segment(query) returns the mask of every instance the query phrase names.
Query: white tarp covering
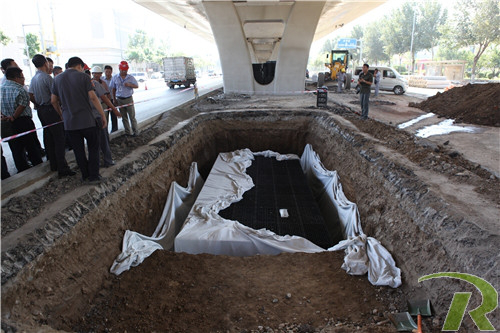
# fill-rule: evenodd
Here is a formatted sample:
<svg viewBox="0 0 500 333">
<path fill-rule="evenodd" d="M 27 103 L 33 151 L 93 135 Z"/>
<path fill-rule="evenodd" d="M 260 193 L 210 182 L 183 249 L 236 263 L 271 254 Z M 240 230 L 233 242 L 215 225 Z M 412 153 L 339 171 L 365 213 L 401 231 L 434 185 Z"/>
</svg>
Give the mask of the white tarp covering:
<svg viewBox="0 0 500 333">
<path fill-rule="evenodd" d="M 225 255 L 244 256 L 260 254 L 277 254 L 283 252 L 307 252 L 312 253 L 326 251 L 304 238 L 297 236 L 280 236 L 266 229 L 255 230 L 235 221 L 225 219 L 218 215 L 219 211 L 242 199 L 243 193 L 254 186 L 252 179 L 246 173 L 246 169 L 250 166 L 255 155 L 262 155 L 280 160 L 298 158 L 296 155 L 282 155 L 269 151 L 254 153 L 247 149 L 228 153 L 220 153 L 203 187 L 179 232 L 180 220 L 176 216 L 185 215 L 174 212 L 181 206 L 186 211 L 192 203 L 194 188 L 198 189 L 199 176 L 192 176 L 187 190 L 175 184 L 171 187 L 162 218 L 153 236 L 148 237 L 129 231 L 125 234 L 122 251 L 110 270 L 117 275 L 132 266 L 136 266 L 157 249 L 170 249 L 175 235 L 174 248 L 176 252 L 221 254 Z M 332 251 L 344 249 L 346 254 L 342 268 L 350 274 L 362 275 L 368 272 L 369 281 L 375 285 L 388 285 L 395 288 L 401 285 L 400 272 L 390 254 L 378 241 L 365 235 L 362 231 L 357 206 L 344 196 L 337 172 L 326 170 L 311 146 L 307 145 L 301 158 L 301 166 L 308 179 L 309 184 L 326 221 L 338 221 L 337 233 L 343 241 L 328 250 Z M 171 197 L 181 198 L 169 203 Z M 174 193 L 181 190 L 180 196 Z"/>
<path fill-rule="evenodd" d="M 319 252 L 324 250 L 308 240 L 298 236 L 280 236 L 271 231 L 264 229 L 255 230 L 244 225 L 239 222 L 225 219 L 218 215 L 219 211 L 229 207 L 231 203 L 241 201 L 243 193 L 255 186 L 252 180 L 246 173 L 246 169 L 251 165 L 254 155 L 250 150 L 244 149 L 229 153 L 221 153 L 218 157 L 181 231 L 175 239 L 175 251 L 194 254 L 203 253 L 218 254 L 237 256 L 247 256 L 259 254 L 278 254 L 282 252 Z M 279 160 L 289 159 L 293 158 L 298 159 L 297 155 L 282 155 L 269 151 L 254 154 L 269 157 L 275 157 Z"/>
<path fill-rule="evenodd" d="M 172 250 L 175 236 L 179 231 L 196 199 L 203 186 L 203 181 L 198 172 L 196 163 L 191 164 L 188 185 L 185 189 L 174 181 L 171 185 L 164 209 L 162 215 L 155 231 L 151 237 L 146 236 L 133 231 L 127 230 L 125 233 L 122 246 L 122 253 L 115 260 L 110 270 L 114 274 L 118 275 L 132 267 L 138 266 L 146 258 L 152 254 L 156 250 Z"/>
<path fill-rule="evenodd" d="M 361 275 L 367 272 L 369 281 L 375 285 L 387 285 L 395 288 L 401 286 L 401 272 L 397 267 L 390 253 L 376 239 L 366 236 L 362 230 L 357 205 L 349 201 L 344 194 L 336 171 L 328 171 L 322 164 L 318 156 L 309 144 L 305 147 L 301 160 L 301 166 L 307 176 L 309 184 L 314 196 L 318 203 L 325 219 L 334 220 L 337 213 L 340 227 L 344 240 L 327 250 L 332 251 L 344 249 L 346 253 L 342 267 L 351 275 Z"/>
</svg>

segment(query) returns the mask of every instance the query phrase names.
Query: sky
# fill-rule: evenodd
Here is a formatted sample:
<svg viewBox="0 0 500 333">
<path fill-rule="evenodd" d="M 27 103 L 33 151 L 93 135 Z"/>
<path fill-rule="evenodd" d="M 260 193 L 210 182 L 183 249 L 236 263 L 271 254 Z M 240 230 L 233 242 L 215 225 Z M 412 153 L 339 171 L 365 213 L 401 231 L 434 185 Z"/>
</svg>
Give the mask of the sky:
<svg viewBox="0 0 500 333">
<path fill-rule="evenodd" d="M 86 47 L 93 47 L 96 51 L 101 53 L 104 60 L 108 56 L 104 48 L 127 49 L 127 35 L 133 35 L 137 29 L 142 29 L 159 44 L 161 40 L 165 41 L 170 47 L 171 52 L 183 51 L 186 55 L 201 54 L 218 60 L 217 47 L 213 44 L 205 41 L 182 27 L 172 23 L 130 0 L 87 0 L 83 1 L 69 0 L 17 0 L 14 6 L 9 6 L 0 12 L 0 28 L 13 42 L 6 46 L 0 45 L 0 58 L 14 58 L 18 63 L 20 58 L 25 58 L 25 63 L 18 65 L 27 67 L 26 58 L 22 53 L 24 46 L 23 29 L 25 34 L 32 33 L 40 37 L 40 30 L 48 44 L 55 40 L 59 47 L 73 52 L 70 56 L 77 55 Z M 64 64 L 67 59 L 61 59 L 59 64 Z M 123 31 L 120 38 L 117 29 Z"/>
<path fill-rule="evenodd" d="M 198 38 L 191 33 L 130 0 L 87 0 L 83 1 L 69 0 L 16 0 L 15 6 L 10 6 L 0 12 L 0 28 L 6 33 L 22 35 L 22 25 L 30 25 L 25 27 L 26 32 L 38 32 L 39 28 L 38 23 L 42 23 L 45 37 L 49 39 L 52 35 L 52 21 L 56 28 L 56 30 L 69 27 L 60 23 L 70 18 L 77 21 L 81 18 L 90 21 L 96 18 L 106 20 L 114 11 L 121 12 L 128 12 L 131 18 L 125 17 L 121 28 L 131 34 L 137 29 L 143 29 L 158 40 L 168 38 L 175 44 L 181 44 L 189 50 L 197 47 L 192 43 L 185 43 L 192 38 Z M 71 28 L 76 36 L 89 27 L 74 24 Z M 200 39 L 196 43 L 205 42 Z"/>
</svg>

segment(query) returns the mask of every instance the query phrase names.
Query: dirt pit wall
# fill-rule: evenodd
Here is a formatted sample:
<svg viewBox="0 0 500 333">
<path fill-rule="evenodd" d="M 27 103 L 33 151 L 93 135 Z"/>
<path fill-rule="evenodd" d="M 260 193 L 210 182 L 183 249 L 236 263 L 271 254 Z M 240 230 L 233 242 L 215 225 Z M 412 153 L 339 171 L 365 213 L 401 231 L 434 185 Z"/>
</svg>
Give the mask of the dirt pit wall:
<svg viewBox="0 0 500 333">
<path fill-rule="evenodd" d="M 123 234 L 128 229 L 147 235 L 152 234 L 161 215 L 170 184 L 174 181 L 186 186 L 190 163 L 197 162 L 201 175 L 206 178 L 218 153 L 245 148 L 255 151 L 270 150 L 301 155 L 306 144 L 311 144 L 328 170 L 338 170 L 345 195 L 358 206 L 364 231 L 367 235 L 377 238 L 391 253 L 402 271 L 404 288 L 416 297 L 433 299 L 436 312 L 445 314 L 453 292 L 465 287 L 456 281 L 437 282 L 427 286 L 416 283 L 419 276 L 436 272 L 447 271 L 473 272 L 487 279 L 495 277 L 495 259 L 485 255 L 483 250 L 494 245 L 498 239 L 485 234 L 429 189 L 424 180 L 418 178 L 404 159 L 396 161 L 392 152 L 380 148 L 376 139 L 359 133 L 353 126 L 342 118 L 325 111 L 285 110 L 281 111 L 253 110 L 213 112 L 198 115 L 177 129 L 163 133 L 147 146 L 138 148 L 123 167 L 95 191 L 81 198 L 57 216 L 55 220 L 73 220 L 71 230 L 27 264 L 2 286 L 2 322 L 17 328 L 41 327 L 72 331 L 71 323 L 88 310 L 94 297 L 111 285 L 109 269 L 113 261 L 120 252 Z M 473 237 L 463 237 L 464 230 Z M 475 254 L 473 260 L 463 259 Z M 473 298 L 472 303 L 481 301 Z"/>
</svg>

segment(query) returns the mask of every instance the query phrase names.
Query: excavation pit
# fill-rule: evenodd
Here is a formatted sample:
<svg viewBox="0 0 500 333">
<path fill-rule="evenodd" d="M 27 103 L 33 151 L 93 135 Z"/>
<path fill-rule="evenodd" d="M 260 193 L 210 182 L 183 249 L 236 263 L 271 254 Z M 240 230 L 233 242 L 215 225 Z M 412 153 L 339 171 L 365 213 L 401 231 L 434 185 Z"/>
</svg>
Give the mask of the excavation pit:
<svg viewBox="0 0 500 333">
<path fill-rule="evenodd" d="M 103 331 L 104 327 L 117 331 L 128 329 L 120 324 L 120 310 L 138 303 L 126 297 L 110 297 L 122 287 L 136 285 L 147 298 L 153 298 L 156 292 L 136 283 L 141 274 L 158 274 L 150 277 L 168 276 L 162 284 L 165 289 L 178 289 L 177 297 L 181 298 L 196 286 L 184 285 L 182 280 L 190 281 L 187 276 L 177 279 L 163 270 L 175 264 L 178 270 L 208 272 L 212 268 L 223 270 L 211 256 L 168 253 L 156 253 L 142 264 L 119 277 L 112 276 L 108 270 L 119 253 L 124 230 L 133 230 L 149 236 L 153 233 L 160 218 L 171 182 L 186 185 L 190 164 L 197 161 L 201 176 L 207 177 L 218 153 L 247 148 L 255 152 L 269 150 L 300 155 L 307 144 L 312 144 L 326 169 L 338 171 L 346 197 L 358 205 L 364 232 L 379 240 L 392 254 L 403 273 L 405 291 L 417 288 L 429 298 L 437 298 L 441 291 L 458 289 L 459 283 L 437 281 L 432 287 L 417 285 L 419 275 L 441 271 L 461 271 L 471 267 L 486 279 L 492 276 L 493 259 L 478 250 L 479 239 L 486 248 L 496 241 L 465 219 L 444 201 L 433 193 L 423 179 L 417 177 L 403 156 L 382 148 L 377 140 L 358 131 L 353 123 L 333 112 L 302 109 L 271 110 L 230 110 L 202 113 L 186 120 L 175 129 L 164 131 L 162 120 L 155 125 L 160 134 L 148 145 L 136 150 L 107 182 L 88 195 L 82 197 L 54 218 L 52 225 L 37 231 L 38 246 L 21 245 L 7 252 L 2 259 L 2 322 L 11 327 L 24 328 L 43 327 L 66 331 L 88 331 L 91 318 L 101 318 L 100 326 L 94 326 L 95 331 Z M 303 265 L 317 257 L 338 269 L 342 262 L 342 253 L 321 253 L 317 254 L 291 254 L 277 257 L 286 258 L 290 275 L 294 264 Z M 207 327 L 207 332 L 219 328 L 234 330 L 239 319 L 230 309 L 238 306 L 229 302 L 223 305 L 230 316 Z M 136 310 L 137 316 L 188 332 L 166 319 L 159 320 L 144 300 L 144 307 Z M 199 302 L 208 308 L 214 295 L 224 292 L 224 281 L 216 281 L 206 291 L 206 298 Z M 265 309 L 256 309 L 255 318 L 244 318 L 240 327 L 247 327 L 271 315 L 270 305 L 266 303 Z M 195 311 L 186 303 L 182 309 L 162 308 L 165 319 L 172 313 Z M 226 265 L 244 269 L 246 259 L 227 257 Z M 273 267 L 275 257 L 247 258 L 246 263 L 258 265 L 260 259 Z M 451 299 L 451 295 L 433 303 L 437 311 L 445 311 Z M 141 321 L 141 326 L 132 326 L 138 331 L 161 331 L 161 326 L 148 325 Z M 45 245 L 43 241 L 53 229 L 68 230 Z M 459 235 L 465 231 L 474 236 L 465 247 Z M 467 251 L 478 251 L 474 261 L 463 261 Z M 342 272 L 350 281 L 367 284 L 366 277 L 351 277 Z M 322 293 L 328 295 L 328 287 L 319 284 Z M 321 315 L 318 321 L 310 319 L 317 325 L 325 319 Z M 307 272 L 305 278 L 316 275 L 312 272 Z M 235 273 L 234 279 L 246 279 Z M 106 307 L 117 317 L 112 319 Z M 189 264 L 182 261 L 195 257 Z M 290 317 L 275 320 L 294 320 Z M 321 274 L 334 274 L 327 270 Z M 147 266 L 156 263 L 155 269 Z M 302 305 L 309 304 L 305 298 Z M 345 292 L 341 297 L 349 298 Z M 327 311 L 319 308 L 314 311 Z"/>
</svg>

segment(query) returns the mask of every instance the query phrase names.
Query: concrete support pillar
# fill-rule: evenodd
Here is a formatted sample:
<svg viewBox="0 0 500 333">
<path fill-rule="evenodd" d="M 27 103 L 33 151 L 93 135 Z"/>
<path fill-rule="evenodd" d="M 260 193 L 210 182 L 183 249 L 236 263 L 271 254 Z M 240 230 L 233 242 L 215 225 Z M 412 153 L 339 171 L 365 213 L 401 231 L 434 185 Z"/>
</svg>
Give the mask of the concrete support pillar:
<svg viewBox="0 0 500 333">
<path fill-rule="evenodd" d="M 225 93 L 266 94 L 295 94 L 304 90 L 305 78 L 305 72 L 310 48 L 319 19 L 322 13 L 325 1 L 251 1 L 241 2 L 204 0 L 203 3 L 219 52 L 223 75 L 224 89 Z M 254 77 L 253 64 L 275 62 L 274 80 L 267 84 L 260 84 Z"/>
<path fill-rule="evenodd" d="M 216 1 L 203 2 L 208 19 L 210 23 L 219 54 L 223 75 L 224 90 L 226 93 L 237 92 L 249 92 L 253 91 L 253 86 L 251 78 L 253 77 L 250 56 L 247 48 L 246 41 L 238 15 L 232 2 L 226 1 L 214 2 Z"/>
</svg>

